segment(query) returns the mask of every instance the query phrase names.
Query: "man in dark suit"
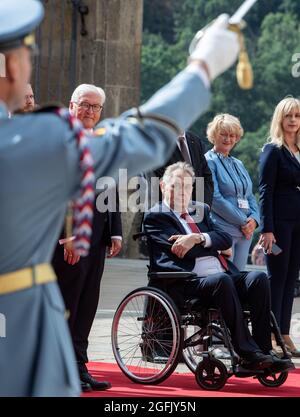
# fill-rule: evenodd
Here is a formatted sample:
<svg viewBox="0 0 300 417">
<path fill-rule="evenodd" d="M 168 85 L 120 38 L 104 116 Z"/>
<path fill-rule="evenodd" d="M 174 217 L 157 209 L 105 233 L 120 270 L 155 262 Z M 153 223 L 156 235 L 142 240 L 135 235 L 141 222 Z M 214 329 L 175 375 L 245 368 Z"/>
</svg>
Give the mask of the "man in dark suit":
<svg viewBox="0 0 300 417">
<path fill-rule="evenodd" d="M 196 202 L 199 198 L 211 207 L 214 189 L 212 175 L 207 163 L 205 156 L 204 158 L 205 150 L 204 145 L 199 137 L 188 131 L 182 134 L 182 136 L 178 137 L 177 146 L 168 162 L 163 166 L 153 171 L 151 175 L 161 179 L 167 166 L 171 165 L 177 162 L 183 161 L 191 165 L 195 172 L 195 176 L 198 178 L 203 178 L 204 182 L 204 201 L 201 192 L 197 197 L 196 192 L 195 181 L 194 184 L 192 198 Z M 161 201 L 161 193 L 160 197 L 159 201 Z M 150 174 L 148 176 L 149 179 Z"/>
<path fill-rule="evenodd" d="M 109 388 L 110 384 L 104 381 L 98 381 L 89 374 L 86 365 L 88 361 L 87 353 L 88 343 L 88 338 L 96 312 L 99 299 L 101 278 L 103 273 L 106 251 L 109 247 L 109 257 L 115 256 L 120 252 L 122 241 L 122 233 L 121 216 L 118 210 L 118 196 L 115 189 L 109 189 L 110 202 L 115 197 L 117 211 L 99 211 L 95 200 L 91 244 L 89 256 L 81 258 L 75 256 L 73 250 L 67 245 L 57 245 L 52 262 L 65 303 L 66 307 L 70 314 L 69 319 L 69 324 L 77 361 L 83 391 L 96 390 L 103 390 Z M 83 84 L 76 88 L 72 96 L 70 104 L 70 113 L 77 117 L 82 122 L 85 129 L 91 131 L 99 121 L 105 98 L 104 91 L 94 86 Z"/>
<path fill-rule="evenodd" d="M 184 299 L 198 296 L 203 306 L 219 308 L 230 330 L 234 347 L 242 359 L 243 366 L 252 369 L 261 369 L 269 367 L 275 372 L 292 366 L 288 360 L 281 360 L 271 355 L 270 302 L 269 284 L 266 275 L 262 272 L 240 272 L 229 262 L 219 255 L 219 251 L 227 250 L 231 245 L 231 237 L 212 223 L 207 206 L 202 204 L 194 217 L 189 214 L 188 207 L 191 199 L 194 173 L 191 167 L 185 163 L 179 162 L 168 167 L 165 172 L 161 184 L 163 202 L 158 204 L 145 216 L 144 229 L 149 239 L 151 251 L 151 270 L 171 272 L 182 271 L 192 271 L 198 274 L 198 279 L 186 281 L 178 280 L 172 283 L 168 289 L 169 294 L 175 301 L 180 303 Z M 247 301 L 251 312 L 252 328 L 253 339 L 243 319 L 243 314 L 240 301 Z M 169 281 L 161 283 L 161 288 L 165 289 Z"/>
</svg>

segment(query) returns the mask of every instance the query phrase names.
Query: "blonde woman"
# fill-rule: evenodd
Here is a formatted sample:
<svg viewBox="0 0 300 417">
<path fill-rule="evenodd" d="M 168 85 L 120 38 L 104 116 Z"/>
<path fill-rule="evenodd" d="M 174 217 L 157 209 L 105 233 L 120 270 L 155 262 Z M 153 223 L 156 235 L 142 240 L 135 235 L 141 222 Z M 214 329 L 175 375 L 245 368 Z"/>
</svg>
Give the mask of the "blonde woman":
<svg viewBox="0 0 300 417">
<path fill-rule="evenodd" d="M 264 146 L 260 161 L 260 183 L 259 187 L 261 207 L 261 232 L 260 242 L 267 253 L 266 260 L 271 286 L 272 308 L 278 322 L 282 334 L 288 349 L 294 356 L 300 357 L 300 350 L 297 350 L 289 334 L 295 283 L 299 274 L 300 264 L 300 156 L 299 152 L 300 142 L 300 100 L 293 98 L 286 98 L 279 102 L 274 112 L 271 124 L 269 143 Z M 282 252 L 276 256 L 272 252 L 273 242 L 281 248 Z"/>
<path fill-rule="evenodd" d="M 252 191 L 252 181 L 246 169 L 241 161 L 231 156 L 230 152 L 239 141 L 244 132 L 242 127 L 238 118 L 228 114 L 218 114 L 208 126 L 207 131 L 208 140 L 214 145 L 212 149 L 205 154 L 210 169 L 212 173 L 214 184 L 214 192 L 211 212 L 213 220 L 225 231 L 231 235 L 233 239 L 232 252 L 232 261 L 239 270 L 244 270 L 246 265 L 253 233 L 259 223 L 259 213 L 257 203 Z"/>
</svg>

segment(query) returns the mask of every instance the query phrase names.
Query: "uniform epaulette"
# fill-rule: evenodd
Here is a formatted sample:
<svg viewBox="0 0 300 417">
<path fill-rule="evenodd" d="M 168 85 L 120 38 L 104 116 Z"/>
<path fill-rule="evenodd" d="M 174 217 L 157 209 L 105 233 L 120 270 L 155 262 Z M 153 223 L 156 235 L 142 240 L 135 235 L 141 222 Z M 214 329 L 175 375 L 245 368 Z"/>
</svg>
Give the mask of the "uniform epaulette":
<svg viewBox="0 0 300 417">
<path fill-rule="evenodd" d="M 97 129 L 92 133 L 96 136 L 103 136 L 106 132 L 106 128 L 102 127 Z"/>
</svg>

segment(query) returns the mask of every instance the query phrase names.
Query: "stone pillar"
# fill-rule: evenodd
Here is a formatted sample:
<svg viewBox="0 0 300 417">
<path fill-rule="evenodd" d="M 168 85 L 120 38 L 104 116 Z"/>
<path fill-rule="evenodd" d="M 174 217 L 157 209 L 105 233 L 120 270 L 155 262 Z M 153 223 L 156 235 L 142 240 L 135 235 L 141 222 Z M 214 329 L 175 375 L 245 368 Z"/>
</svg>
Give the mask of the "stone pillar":
<svg viewBox="0 0 300 417">
<path fill-rule="evenodd" d="M 42 23 L 36 32 L 37 41 L 39 48 L 39 55 L 35 58 L 34 65 L 34 69 L 32 77 L 32 81 L 37 103 L 43 105 L 50 102 L 59 102 L 65 105 L 68 105 L 71 93 L 76 81 L 76 75 L 77 71 L 76 64 L 71 69 L 71 62 L 76 62 L 76 57 L 77 53 L 75 49 L 77 40 L 76 27 L 73 27 L 73 7 L 71 1 L 67 0 L 44 0 L 43 3 L 45 7 L 45 17 Z"/>
<path fill-rule="evenodd" d="M 41 54 L 36 58 L 32 80 L 37 102 L 43 104 L 50 102 L 60 102 L 67 106 L 73 90 L 78 84 L 87 83 L 98 85 L 106 91 L 107 99 L 103 113 L 104 118 L 117 116 L 127 109 L 138 105 L 140 94 L 140 61 L 142 33 L 143 0 L 84 0 L 80 2 L 68 0 L 43 0 L 46 11 L 45 19 L 37 33 L 37 38 Z M 129 213 L 123 215 L 125 249 L 123 253 L 127 256 L 138 257 L 137 243 L 134 246 L 130 236 L 133 232 L 132 227 L 135 216 Z M 88 13 L 84 17 L 87 34 L 83 37 L 82 32 L 81 16 L 74 6 L 74 2 L 88 7 Z"/>
<path fill-rule="evenodd" d="M 107 103 L 105 107 L 104 117 L 117 116 L 125 110 L 139 103 L 140 91 L 140 61 L 142 34 L 142 22 L 143 0 L 86 0 L 85 2 L 94 13 L 88 15 L 87 21 L 88 35 L 81 38 L 81 64 L 79 76 L 79 81 L 83 82 L 87 75 L 91 82 L 105 89 L 107 96 Z"/>
<path fill-rule="evenodd" d="M 89 83 L 101 86 L 107 92 L 107 105 L 104 113 L 105 117 L 117 116 L 123 111 L 139 103 L 140 89 L 140 59 L 142 36 L 142 22 L 143 0 L 83 0 L 81 4 L 87 6 L 89 11 L 84 18 L 87 35 L 83 37 L 80 32 L 82 28 L 80 14 L 74 8 L 71 0 L 44 0 L 46 15 L 44 21 L 37 32 L 40 54 L 37 58 L 32 80 L 40 103 L 55 100 L 59 100 L 67 104 L 73 89 L 80 83 Z"/>
</svg>

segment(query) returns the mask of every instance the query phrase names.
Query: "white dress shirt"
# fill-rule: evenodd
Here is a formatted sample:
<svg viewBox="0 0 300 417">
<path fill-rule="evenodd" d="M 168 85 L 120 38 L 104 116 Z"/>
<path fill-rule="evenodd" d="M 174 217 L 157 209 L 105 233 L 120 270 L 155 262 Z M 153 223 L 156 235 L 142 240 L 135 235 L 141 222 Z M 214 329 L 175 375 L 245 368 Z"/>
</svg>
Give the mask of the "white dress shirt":
<svg viewBox="0 0 300 417">
<path fill-rule="evenodd" d="M 222 266 L 218 258 L 213 256 L 206 256 L 204 257 L 200 257 L 195 259 L 195 265 L 192 272 L 196 273 L 198 277 L 206 277 L 206 276 L 222 272 L 225 272 L 225 270 Z M 163 204 L 172 211 L 184 228 L 187 235 L 191 234 L 193 233 L 188 224 L 181 216 L 181 214 L 171 209 L 166 201 L 164 200 Z M 205 238 L 205 242 L 204 247 L 207 248 L 211 247 L 212 244 L 211 239 L 208 233 L 202 233 Z"/>
</svg>

